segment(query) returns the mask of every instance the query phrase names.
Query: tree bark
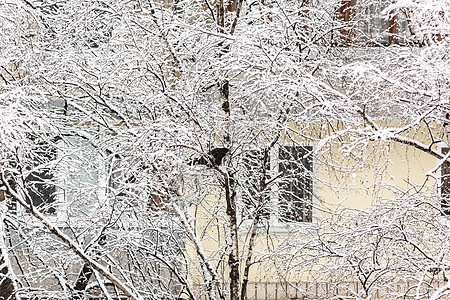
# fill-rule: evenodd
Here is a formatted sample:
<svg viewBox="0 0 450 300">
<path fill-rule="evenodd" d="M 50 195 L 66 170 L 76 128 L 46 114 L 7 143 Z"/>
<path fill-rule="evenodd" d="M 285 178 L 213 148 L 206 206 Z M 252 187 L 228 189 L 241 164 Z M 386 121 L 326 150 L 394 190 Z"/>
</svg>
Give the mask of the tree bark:
<svg viewBox="0 0 450 300">
<path fill-rule="evenodd" d="M 238 300 L 240 293 L 240 274 L 239 270 L 240 266 L 239 257 L 239 246 L 238 239 L 236 202 L 235 183 L 233 176 L 227 173 L 225 175 L 226 210 L 226 213 L 228 217 L 228 226 L 230 235 L 229 239 L 229 243 L 228 264 L 230 269 L 229 273 L 230 281 L 230 300 Z"/>
</svg>

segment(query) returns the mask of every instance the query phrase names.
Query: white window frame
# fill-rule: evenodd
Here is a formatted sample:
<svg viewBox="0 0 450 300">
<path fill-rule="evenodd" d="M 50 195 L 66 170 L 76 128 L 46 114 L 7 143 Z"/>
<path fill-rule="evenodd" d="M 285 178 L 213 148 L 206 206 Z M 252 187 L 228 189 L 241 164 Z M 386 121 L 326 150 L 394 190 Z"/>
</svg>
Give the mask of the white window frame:
<svg viewBox="0 0 450 300">
<path fill-rule="evenodd" d="M 311 222 L 300 222 L 296 221 L 286 222 L 280 221 L 279 209 L 280 205 L 279 192 L 279 185 L 275 183 L 272 187 L 272 192 L 271 198 L 273 207 L 276 207 L 275 213 L 270 215 L 270 231 L 274 233 L 283 233 L 288 231 L 293 228 L 300 226 L 310 226 L 317 223 L 317 209 L 315 209 L 317 200 L 315 196 L 317 193 L 317 182 L 316 178 L 317 172 L 317 163 L 313 158 L 312 165 L 312 176 L 311 180 L 312 188 L 312 197 L 311 201 L 312 209 L 311 214 L 312 212 Z M 279 162 L 279 155 L 280 147 L 275 147 L 272 151 L 270 160 L 277 163 L 271 164 L 271 169 L 274 174 L 278 174 Z M 282 146 L 291 147 L 301 147 L 312 146 L 313 152 L 317 145 L 313 143 L 286 143 Z"/>
<path fill-rule="evenodd" d="M 267 223 L 264 220 L 260 221 L 259 227 L 263 228 L 263 224 L 268 224 L 269 228 L 269 233 L 287 233 L 293 229 L 300 227 L 311 226 L 317 225 L 318 217 L 318 211 L 316 208 L 318 203 L 317 194 L 317 190 L 318 188 L 317 183 L 318 165 L 313 158 L 312 165 L 312 176 L 311 180 L 312 188 L 312 212 L 311 222 L 300 222 L 296 221 L 286 222 L 280 221 L 279 208 L 279 185 L 275 182 L 270 189 L 270 207 L 274 208 L 271 213 Z M 274 163 L 270 163 L 270 169 L 272 174 L 278 174 L 279 162 L 279 152 L 280 146 L 277 146 L 270 150 L 270 154 L 269 161 Z M 317 147 L 317 143 L 284 143 L 283 146 L 290 147 L 300 147 L 311 146 L 313 150 Z M 254 219 L 242 220 L 242 227 L 241 229 L 242 233 L 247 232 Z"/>
<path fill-rule="evenodd" d="M 52 173 L 55 185 L 54 200 L 52 206 L 55 210 L 55 213 L 48 213 L 41 211 L 38 207 L 34 206 L 34 207 L 48 219 L 53 222 L 58 221 L 62 221 L 59 212 L 58 214 L 59 208 L 59 204 L 63 197 L 60 191 L 61 190 L 59 186 L 58 172 Z M 15 207 L 11 210 L 17 215 L 17 217 L 24 220 L 28 223 L 32 223 L 33 224 L 37 222 L 32 215 L 27 212 L 25 208 L 17 203 L 14 203 Z M 55 149 L 55 160 L 60 156 L 58 149 Z M 23 191 L 18 191 L 21 197 L 25 197 Z M 31 198 L 31 203 L 27 205 L 33 205 L 33 201 Z M 7 201 L 15 201 L 10 199 Z M 20 183 L 25 185 L 25 182 Z M 10 202 L 11 204 L 14 202 Z"/>
<path fill-rule="evenodd" d="M 70 148 L 71 143 L 72 144 L 78 143 L 83 141 L 81 137 L 65 137 L 68 138 L 57 142 L 55 157 L 57 164 L 62 164 L 62 167 L 58 167 L 53 174 L 54 178 L 53 180 L 55 185 L 55 199 L 52 206 L 54 207 L 56 213 L 46 213 L 39 210 L 48 220 L 55 224 L 65 224 L 69 219 L 67 212 L 67 207 L 73 205 L 72 201 L 70 201 L 68 193 L 64 188 L 66 186 L 65 181 L 68 180 L 72 180 L 69 175 L 68 178 L 64 172 L 64 156 L 70 156 L 70 153 L 63 153 L 59 147 Z M 106 168 L 105 162 L 98 156 L 96 163 L 98 167 L 95 171 L 95 175 L 91 174 L 95 179 L 94 185 L 97 185 L 98 190 L 97 193 L 97 199 L 92 201 L 92 207 L 88 207 L 89 210 L 96 210 L 100 203 L 106 201 L 106 176 L 105 172 Z M 18 217 L 27 220 L 27 222 L 35 223 L 34 217 L 29 214 L 23 206 L 16 204 L 15 211 Z M 88 183 L 89 181 L 80 181 L 80 183 Z M 85 170 L 80 170 L 79 172 L 85 172 Z M 75 139 L 80 139 L 80 141 L 76 141 Z"/>
</svg>

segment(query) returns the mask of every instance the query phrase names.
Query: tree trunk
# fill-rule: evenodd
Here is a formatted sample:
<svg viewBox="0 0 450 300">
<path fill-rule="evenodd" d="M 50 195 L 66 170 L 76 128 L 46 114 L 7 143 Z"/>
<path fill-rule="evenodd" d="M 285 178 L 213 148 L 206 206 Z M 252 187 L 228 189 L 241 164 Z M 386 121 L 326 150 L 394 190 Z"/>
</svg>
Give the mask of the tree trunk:
<svg viewBox="0 0 450 300">
<path fill-rule="evenodd" d="M 235 183 L 234 178 L 226 172 L 225 182 L 226 202 L 226 211 L 228 218 L 228 226 L 230 234 L 229 240 L 230 246 L 228 257 L 228 263 L 230 270 L 229 276 L 230 278 L 230 300 L 238 300 L 240 294 L 239 290 L 240 286 L 239 261 L 239 254 L 238 231 L 236 204 Z"/>
</svg>

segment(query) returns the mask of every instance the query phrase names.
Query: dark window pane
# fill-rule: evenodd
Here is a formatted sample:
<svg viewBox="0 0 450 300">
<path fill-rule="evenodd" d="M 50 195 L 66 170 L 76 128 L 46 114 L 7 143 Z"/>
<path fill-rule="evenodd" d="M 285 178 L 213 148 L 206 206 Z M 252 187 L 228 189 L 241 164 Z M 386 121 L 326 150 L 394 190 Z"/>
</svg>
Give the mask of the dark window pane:
<svg viewBox="0 0 450 300">
<path fill-rule="evenodd" d="M 38 208 L 40 212 L 47 214 L 54 214 L 56 211 L 54 203 L 56 200 L 56 188 L 54 184 L 54 173 L 48 168 L 44 167 L 31 173 L 25 180 L 25 184 L 27 192 L 26 202 Z M 55 149 L 45 142 L 38 142 L 36 138 L 30 138 L 33 140 L 35 167 L 48 163 L 50 161 L 55 159 L 56 155 Z"/>
<path fill-rule="evenodd" d="M 241 187 L 242 187 L 242 200 L 244 204 L 244 210 L 243 215 L 244 219 L 254 218 L 257 214 L 261 217 L 259 218 L 268 220 L 270 217 L 270 192 L 268 186 L 261 186 L 262 182 L 264 159 L 264 152 L 255 150 L 254 151 L 250 151 L 244 156 L 242 161 L 244 168 Z M 266 173 L 266 177 L 265 181 L 267 181 L 267 175 L 270 168 L 268 161 L 267 160 Z"/>
<path fill-rule="evenodd" d="M 306 155 L 312 152 L 312 146 L 290 146 L 280 148 L 279 157 L 279 172 L 282 173 L 282 179 L 279 188 L 279 201 L 280 221 L 285 222 L 312 222 L 312 176 L 313 164 L 312 155 Z"/>
<path fill-rule="evenodd" d="M 30 197 L 31 199 L 31 203 L 36 207 L 42 212 L 48 214 L 54 214 L 56 210 L 55 211 L 54 203 L 56 199 L 55 196 L 55 186 L 48 181 L 52 181 L 54 177 L 52 173 L 48 170 L 44 170 L 40 172 L 33 172 L 26 178 L 27 190 L 29 198 L 27 196 L 27 203 L 30 203 Z"/>
</svg>

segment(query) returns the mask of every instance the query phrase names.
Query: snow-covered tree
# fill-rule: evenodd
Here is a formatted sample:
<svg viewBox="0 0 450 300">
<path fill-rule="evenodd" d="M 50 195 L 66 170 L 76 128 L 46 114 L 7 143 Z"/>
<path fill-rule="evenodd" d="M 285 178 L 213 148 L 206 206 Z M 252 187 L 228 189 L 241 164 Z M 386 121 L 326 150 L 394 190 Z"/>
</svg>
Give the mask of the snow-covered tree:
<svg viewBox="0 0 450 300">
<path fill-rule="evenodd" d="M 291 265 L 283 259 L 293 262 L 299 259 L 298 270 L 308 268 L 313 276 L 321 257 L 334 256 L 325 269 L 343 271 L 347 277 L 371 274 L 394 274 L 401 280 L 409 280 L 418 269 L 443 270 L 439 239 L 424 240 L 416 231 L 433 218 L 432 232 L 440 232 L 445 240 L 445 224 L 435 217 L 442 208 L 425 192 L 415 185 L 415 193 L 397 193 L 388 204 L 394 206 L 392 222 L 364 235 L 388 213 L 375 209 L 338 218 L 333 214 L 301 240 L 315 242 L 293 244 L 298 251 L 277 252 L 269 241 L 274 225 L 295 233 L 301 223 L 317 224 L 320 209 L 327 206 L 313 187 L 317 166 L 322 165 L 336 173 L 352 173 L 372 163 L 367 156 L 387 155 L 379 170 L 389 162 L 390 147 L 396 143 L 433 155 L 445 162 L 446 156 L 434 147 L 445 140 L 442 128 L 448 109 L 448 1 L 363 1 L 332 0 L 262 1 L 24 1 L 4 1 L 0 7 L 2 53 L 0 79 L 0 173 L 2 177 L 1 238 L 4 298 L 81 298 L 86 293 L 111 299 L 123 294 L 132 299 L 174 299 L 178 297 L 218 299 L 246 299 L 251 270 L 277 259 L 284 264 L 274 274 Z M 213 159 L 207 152 L 219 146 L 230 150 L 221 164 L 199 165 L 191 162 Z M 395 263 L 387 266 L 368 266 L 366 252 L 383 261 L 395 256 Z M 413 222 L 424 206 L 414 207 L 414 202 L 433 203 L 418 225 Z M 408 242 L 411 248 L 397 249 L 384 242 L 395 237 L 399 244 Z M 404 232 L 393 220 L 406 220 L 407 236 Z M 363 298 L 370 295 L 373 279 L 369 277 Z M 429 171 L 429 177 L 439 179 L 438 168 Z M 404 272 L 403 257 L 413 266 Z M 433 254 L 417 250 L 432 246 Z M 380 245 L 380 253 L 371 251 L 374 244 Z M 341 241 L 345 251 L 332 242 Z M 380 275 L 377 284 L 388 280 Z"/>
</svg>

